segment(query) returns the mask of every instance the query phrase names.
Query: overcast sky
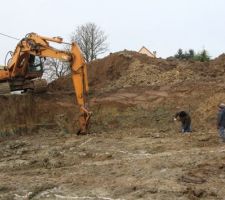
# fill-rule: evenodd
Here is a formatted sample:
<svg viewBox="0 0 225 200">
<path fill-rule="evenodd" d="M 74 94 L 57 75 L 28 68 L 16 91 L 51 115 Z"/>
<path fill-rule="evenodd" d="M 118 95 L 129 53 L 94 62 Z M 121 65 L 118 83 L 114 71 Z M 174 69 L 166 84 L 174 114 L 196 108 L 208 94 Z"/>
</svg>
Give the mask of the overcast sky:
<svg viewBox="0 0 225 200">
<path fill-rule="evenodd" d="M 192 48 L 197 51 L 205 48 L 213 58 L 225 52 L 225 0 L 78 0 L 1 0 L 0 15 L 1 27 L 0 32 L 20 39 L 30 32 L 35 32 L 41 35 L 52 36 L 60 36 L 68 41 L 71 33 L 80 25 L 89 22 L 93 22 L 102 28 L 108 36 L 109 52 L 113 52 L 126 49 L 133 50 L 138 50 L 144 45 L 152 51 L 156 50 L 159 57 L 167 57 L 175 54 L 179 48 L 187 49 Z M 5 54 L 10 50 L 14 50 L 18 41 L 7 38 L 0 35 L 0 64 L 4 64 Z"/>
</svg>

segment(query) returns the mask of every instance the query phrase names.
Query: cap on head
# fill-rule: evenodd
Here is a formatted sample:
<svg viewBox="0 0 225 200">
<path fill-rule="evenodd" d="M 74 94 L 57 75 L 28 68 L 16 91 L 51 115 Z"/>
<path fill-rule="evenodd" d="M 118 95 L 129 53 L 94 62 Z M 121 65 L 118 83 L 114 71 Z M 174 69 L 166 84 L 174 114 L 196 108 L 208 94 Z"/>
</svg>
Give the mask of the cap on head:
<svg viewBox="0 0 225 200">
<path fill-rule="evenodd" d="M 221 103 L 217 106 L 220 108 L 225 108 L 225 104 L 223 103 Z"/>
</svg>

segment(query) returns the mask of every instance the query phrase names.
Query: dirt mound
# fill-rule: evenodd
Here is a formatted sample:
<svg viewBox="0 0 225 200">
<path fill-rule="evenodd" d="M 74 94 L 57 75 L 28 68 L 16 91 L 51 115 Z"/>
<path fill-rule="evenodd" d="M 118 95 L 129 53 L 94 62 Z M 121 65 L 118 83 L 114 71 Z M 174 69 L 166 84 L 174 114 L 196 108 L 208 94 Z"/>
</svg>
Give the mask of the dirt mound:
<svg viewBox="0 0 225 200">
<path fill-rule="evenodd" d="M 221 54 L 219 57 L 216 58 L 211 62 L 219 66 L 225 66 L 225 54 Z"/>
<path fill-rule="evenodd" d="M 70 91 L 74 90 L 72 82 L 71 75 L 66 75 L 68 76 L 61 77 L 52 82 L 48 85 L 48 91 Z"/>
<path fill-rule="evenodd" d="M 88 64 L 88 78 L 90 86 L 93 86 L 93 88 L 99 88 L 104 87 L 105 83 L 110 81 L 115 80 L 121 77 L 121 73 L 127 70 L 129 66 L 135 59 L 135 57 L 132 57 L 138 53 L 132 52 L 127 53 L 121 52 L 122 53 L 118 52 L 119 53 L 111 54 L 103 59 L 98 59 Z M 49 90 L 52 91 L 65 90 L 63 91 L 73 90 L 72 80 L 70 75 L 69 75 L 65 77 L 62 77 L 56 80 L 49 84 Z"/>
<path fill-rule="evenodd" d="M 88 64 L 88 69 L 89 83 L 91 87 L 91 90 L 102 91 L 104 92 L 122 88 L 126 88 L 135 86 L 139 86 L 143 87 L 148 86 L 157 86 L 174 85 L 179 84 L 185 81 L 201 81 L 224 77 L 225 63 L 224 65 L 225 56 L 223 55 L 209 62 L 189 61 L 181 61 L 173 58 L 165 59 L 160 59 L 162 58 L 155 59 L 139 53 L 130 51 L 123 51 L 111 54 L 105 58 L 96 60 Z M 51 83 L 49 86 L 49 91 L 57 91 L 61 90 L 66 91 L 73 90 L 72 82 L 70 75 L 59 79 Z"/>
<path fill-rule="evenodd" d="M 154 126 L 155 128 L 170 127 L 174 126 L 171 120 L 171 116 L 179 109 L 191 110 L 194 120 L 195 125 L 198 129 L 204 127 L 204 121 L 211 122 L 205 126 L 213 127 L 215 122 L 215 105 L 223 101 L 224 83 L 225 55 L 220 56 L 214 60 L 207 62 L 181 61 L 172 58 L 166 59 L 155 59 L 139 53 L 130 51 L 123 51 L 111 54 L 104 58 L 96 60 L 88 64 L 88 71 L 91 93 L 89 100 L 91 110 L 95 112 L 95 125 L 96 130 L 105 128 L 120 127 L 125 124 L 133 127 L 141 125 L 148 126 Z M 78 113 L 78 108 L 76 111 L 74 91 L 70 75 L 59 78 L 51 83 L 47 94 L 28 96 L 23 96 L 1 97 L 0 108 L 2 110 L 0 126 L 5 127 L 19 127 L 22 123 L 25 128 L 33 124 L 54 124 L 62 129 L 68 128 L 72 121 L 76 121 Z M 61 117 L 57 118 L 57 115 L 64 116 L 63 121 Z M 149 119 L 151 119 L 151 124 L 149 124 Z"/>
<path fill-rule="evenodd" d="M 170 117 L 177 111 L 182 109 L 191 112 L 195 129 L 215 128 L 216 106 L 219 102 L 225 101 L 223 94 L 225 85 L 224 83 L 225 55 L 222 55 L 215 59 L 209 62 L 181 61 L 173 58 L 163 59 L 159 58 L 155 59 L 139 53 L 130 51 L 123 51 L 111 54 L 104 58 L 96 60 L 88 64 L 88 72 L 91 94 L 89 100 L 91 109 L 95 114 L 94 122 L 96 126 L 96 130 L 118 127 L 125 127 L 129 125 L 131 127 L 136 127 L 140 125 L 149 126 L 161 129 L 173 129 L 174 125 Z M 70 75 L 63 77 L 49 84 L 49 92 L 59 96 L 50 98 L 47 103 L 44 97 L 44 101 L 48 106 L 49 113 L 66 113 L 68 120 L 72 115 L 64 105 L 70 103 L 71 110 L 75 100 L 73 87 Z M 47 116 L 48 122 L 55 123 L 53 119 L 53 117 Z M 53 101 L 55 106 L 50 105 Z M 148 122 L 151 118 L 151 123 Z"/>
</svg>

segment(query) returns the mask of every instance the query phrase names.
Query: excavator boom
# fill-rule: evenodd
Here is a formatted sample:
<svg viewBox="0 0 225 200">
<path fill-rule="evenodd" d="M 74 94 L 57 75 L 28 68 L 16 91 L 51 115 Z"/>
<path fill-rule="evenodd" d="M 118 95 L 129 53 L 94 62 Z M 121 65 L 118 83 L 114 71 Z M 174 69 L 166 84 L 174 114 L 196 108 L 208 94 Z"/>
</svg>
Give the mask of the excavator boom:
<svg viewBox="0 0 225 200">
<path fill-rule="evenodd" d="M 37 78 L 41 77 L 43 73 L 43 70 L 32 73 L 28 70 L 32 67 L 29 66 L 35 67 L 34 63 L 35 57 L 44 58 L 49 57 L 69 62 L 70 63 L 72 79 L 76 96 L 77 102 L 80 108 L 79 107 L 80 114 L 79 119 L 79 123 L 80 129 L 78 133 L 87 133 L 88 126 L 91 115 L 87 108 L 86 97 L 88 92 L 88 88 L 87 67 L 82 54 L 78 45 L 74 41 L 71 45 L 71 51 L 64 51 L 56 49 L 49 45 L 49 42 L 63 43 L 62 38 L 58 37 L 54 37 L 52 38 L 38 35 L 35 33 L 30 33 L 18 43 L 14 52 L 12 56 L 7 65 L 4 69 L 0 69 L 0 86 L 2 83 L 4 91 L 11 90 L 19 90 L 34 89 L 37 81 L 33 81 Z M 43 82 L 38 81 L 40 82 L 39 86 L 43 87 Z M 8 88 L 5 87 L 9 84 Z"/>
</svg>

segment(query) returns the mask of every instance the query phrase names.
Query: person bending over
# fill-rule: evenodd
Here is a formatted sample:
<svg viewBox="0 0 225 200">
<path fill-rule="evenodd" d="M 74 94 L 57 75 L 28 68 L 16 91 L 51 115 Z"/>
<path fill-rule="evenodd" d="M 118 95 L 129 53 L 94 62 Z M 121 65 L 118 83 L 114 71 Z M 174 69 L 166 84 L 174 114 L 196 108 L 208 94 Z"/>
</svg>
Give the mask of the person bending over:
<svg viewBox="0 0 225 200">
<path fill-rule="evenodd" d="M 181 112 L 177 112 L 174 117 L 174 121 L 178 120 L 179 121 L 181 122 L 181 132 L 183 133 L 187 132 L 191 132 L 191 118 L 189 114 L 185 111 L 179 111 Z"/>
</svg>

